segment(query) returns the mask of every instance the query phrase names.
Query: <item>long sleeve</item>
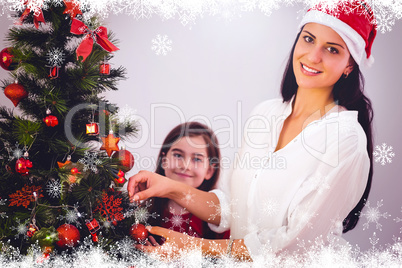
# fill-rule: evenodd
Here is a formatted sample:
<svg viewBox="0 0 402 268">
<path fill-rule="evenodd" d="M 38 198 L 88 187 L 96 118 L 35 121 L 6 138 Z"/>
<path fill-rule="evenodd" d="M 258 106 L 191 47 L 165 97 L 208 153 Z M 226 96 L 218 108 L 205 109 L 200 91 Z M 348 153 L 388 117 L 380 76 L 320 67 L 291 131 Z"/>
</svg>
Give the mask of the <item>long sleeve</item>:
<svg viewBox="0 0 402 268">
<path fill-rule="evenodd" d="M 358 126 L 340 122 L 339 135 L 331 135 L 325 157 L 317 160 L 318 164 L 312 173 L 304 179 L 292 198 L 287 210 L 286 217 L 282 226 L 275 228 L 261 228 L 245 235 L 244 241 L 252 257 L 271 251 L 275 253 L 287 250 L 292 252 L 303 249 L 301 245 L 308 246 L 308 242 L 318 239 L 325 242 L 328 236 L 335 235 L 341 236 L 342 230 L 342 222 L 359 201 L 366 186 L 370 162 L 367 154 L 365 134 L 359 125 Z M 336 165 L 328 163 L 327 159 L 335 159 Z"/>
</svg>

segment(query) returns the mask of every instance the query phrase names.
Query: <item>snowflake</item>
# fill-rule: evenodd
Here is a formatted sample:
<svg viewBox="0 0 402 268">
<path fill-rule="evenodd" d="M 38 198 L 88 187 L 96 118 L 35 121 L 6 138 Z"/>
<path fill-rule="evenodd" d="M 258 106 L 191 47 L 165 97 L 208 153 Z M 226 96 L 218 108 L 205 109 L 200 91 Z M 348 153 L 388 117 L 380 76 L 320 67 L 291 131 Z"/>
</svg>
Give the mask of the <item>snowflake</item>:
<svg viewBox="0 0 402 268">
<path fill-rule="evenodd" d="M 51 179 L 47 185 L 47 192 L 52 198 L 56 198 L 60 197 L 61 193 L 61 186 L 60 182 L 54 179 Z"/>
<path fill-rule="evenodd" d="M 127 258 L 131 256 L 135 253 L 135 249 L 133 240 L 127 237 L 125 237 L 125 238 L 115 243 L 114 251 L 121 255 L 123 258 Z"/>
<path fill-rule="evenodd" d="M 376 14 L 376 18 L 377 28 L 381 33 L 385 33 L 391 31 L 392 29 L 392 27 L 395 23 L 395 18 L 389 13 L 391 12 L 385 12 L 385 10 L 381 10 L 380 12 Z"/>
<path fill-rule="evenodd" d="M 2 206 L 6 205 L 6 203 L 7 199 L 0 199 L 0 206 Z"/>
<path fill-rule="evenodd" d="M 64 54 L 62 50 L 58 48 L 53 48 L 55 49 L 51 49 L 47 54 L 47 60 L 51 67 L 52 66 L 58 66 L 60 67 L 63 63 L 65 55 Z"/>
<path fill-rule="evenodd" d="M 131 210 L 124 214 L 124 218 L 128 218 L 129 217 L 134 216 L 135 220 L 146 225 L 149 218 L 151 217 L 155 219 L 159 216 L 156 212 L 150 213 L 149 210 L 152 204 L 151 201 L 147 200 L 146 202 L 145 200 L 145 206 L 139 206 L 135 209 Z"/>
<path fill-rule="evenodd" d="M 25 186 L 27 185 L 23 186 L 21 190 L 17 190 L 17 192 L 9 195 L 10 199 L 10 203 L 9 206 L 21 206 L 21 205 L 27 208 L 30 203 L 36 200 L 36 198 L 40 198 L 44 195 L 40 193 L 41 191 L 41 186 Z"/>
<path fill-rule="evenodd" d="M 101 164 L 102 163 L 100 159 L 97 158 L 97 152 L 95 151 L 91 152 L 89 151 L 85 151 L 84 158 L 79 159 L 78 162 L 84 164 L 83 172 L 84 171 L 91 170 L 96 173 L 97 171 L 97 165 Z"/>
<path fill-rule="evenodd" d="M 10 226 L 11 230 L 16 231 L 17 231 L 16 235 L 14 236 L 17 238 L 21 235 L 25 238 L 27 238 L 27 234 L 28 228 L 27 223 L 28 225 L 28 221 L 26 221 L 22 223 L 20 223 L 20 219 L 17 218 L 16 220 L 17 226 Z"/>
<path fill-rule="evenodd" d="M 122 202 L 122 198 L 117 198 L 116 199 L 114 195 L 108 195 L 105 191 L 102 195 L 102 199 L 99 203 L 97 207 L 95 208 L 94 212 L 99 211 L 103 217 L 110 221 L 114 222 L 115 221 L 120 221 L 124 219 L 124 215 L 120 212 L 124 209 L 120 206 Z"/>
<path fill-rule="evenodd" d="M 186 203 L 187 205 L 193 202 L 194 202 L 194 201 L 193 197 L 196 195 L 192 194 L 191 193 L 190 189 L 184 197 L 183 200 L 187 202 Z"/>
<path fill-rule="evenodd" d="M 211 214 L 208 220 L 213 220 L 220 215 L 221 219 L 230 216 L 233 218 L 235 218 L 238 216 L 236 212 L 232 212 L 231 209 L 232 206 L 236 206 L 237 200 L 231 200 L 233 201 L 229 204 L 230 203 L 224 203 L 224 206 L 221 206 L 221 204 L 216 204 L 212 201 L 206 201 L 210 208 L 211 207 L 215 209 L 215 212 Z"/>
<path fill-rule="evenodd" d="M 402 222 L 402 218 L 401 218 L 398 217 L 393 220 L 397 223 Z M 402 233 L 402 226 L 400 229 L 400 233 Z M 402 206 L 401 208 L 401 213 L 402 211 Z"/>
<path fill-rule="evenodd" d="M 19 144 L 20 143 L 16 142 L 15 149 L 13 149 L 6 147 L 7 150 L 9 155 L 9 161 L 12 161 L 14 159 L 18 159 L 22 157 L 24 153 L 24 149 L 26 151 L 25 149 L 19 148 Z"/>
<path fill-rule="evenodd" d="M 127 105 L 126 105 L 121 109 L 119 109 L 119 110 L 116 116 L 117 116 L 117 119 L 120 124 L 124 124 L 128 122 L 136 121 L 138 118 L 137 111 L 131 108 Z"/>
<path fill-rule="evenodd" d="M 182 227 L 184 223 L 188 224 L 190 223 L 190 219 L 184 219 L 184 217 L 182 215 L 186 213 L 186 211 L 187 210 L 183 209 L 180 211 L 180 214 L 176 214 L 174 209 L 171 208 L 170 210 L 173 215 L 170 219 L 166 217 L 162 220 L 165 222 L 169 222 L 173 225 L 168 229 L 175 230 L 177 230 L 178 227 L 179 231 L 179 232 L 183 233 L 185 231 L 183 227 Z"/>
<path fill-rule="evenodd" d="M 385 144 L 384 142 L 381 147 L 378 144 L 375 148 L 375 152 L 374 150 L 373 155 L 375 158 L 375 162 L 380 162 L 383 166 L 387 163 L 392 163 L 392 157 L 396 156 L 395 155 L 393 151 L 392 153 L 393 147 L 391 146 L 387 146 L 386 142 Z"/>
<path fill-rule="evenodd" d="M 279 209 L 279 205 L 277 201 L 271 198 L 264 202 L 263 203 L 262 210 L 262 214 L 269 216 L 275 215 L 278 211 Z"/>
<path fill-rule="evenodd" d="M 382 226 L 379 222 L 380 218 L 384 218 L 386 219 L 391 215 L 386 212 L 382 213 L 381 214 L 379 208 L 383 206 L 383 200 L 379 200 L 381 201 L 377 201 L 377 206 L 375 207 L 370 207 L 370 203 L 367 200 L 366 209 L 364 209 L 364 212 L 361 212 L 360 215 L 365 217 L 367 221 L 367 222 L 363 224 L 363 230 L 365 230 L 369 228 L 369 224 L 371 223 L 375 223 L 376 225 L 376 229 L 378 229 L 382 232 Z"/>
<path fill-rule="evenodd" d="M 64 220 L 68 223 L 71 224 L 73 223 L 78 227 L 80 228 L 81 224 L 79 221 L 80 218 L 84 218 L 86 215 L 86 213 L 79 212 L 78 209 L 78 204 L 76 204 L 75 203 L 74 208 L 75 209 L 69 210 L 67 206 L 63 206 L 63 210 L 65 211 L 65 215 L 59 215 L 57 218 L 61 220 L 65 219 Z"/>
<path fill-rule="evenodd" d="M 156 55 L 167 55 L 168 52 L 172 50 L 171 44 L 172 46 L 172 42 L 170 39 L 169 40 L 167 35 L 162 36 L 158 34 L 152 41 L 152 45 L 151 49 L 154 51 Z"/>
<path fill-rule="evenodd" d="M 8 218 L 8 215 L 7 217 L 6 212 L 0 212 L 0 218 L 5 219 L 3 218 Z"/>
</svg>

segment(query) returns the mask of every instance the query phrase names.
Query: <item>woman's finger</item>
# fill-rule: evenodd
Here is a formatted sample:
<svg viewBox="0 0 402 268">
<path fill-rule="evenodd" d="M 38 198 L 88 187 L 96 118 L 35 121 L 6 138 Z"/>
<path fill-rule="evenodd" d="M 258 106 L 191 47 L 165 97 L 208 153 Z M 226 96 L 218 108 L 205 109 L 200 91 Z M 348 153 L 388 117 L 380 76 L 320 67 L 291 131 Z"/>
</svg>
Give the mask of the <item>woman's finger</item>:
<svg viewBox="0 0 402 268">
<path fill-rule="evenodd" d="M 149 236 L 148 238 L 148 242 L 149 241 L 151 245 L 156 246 L 160 246 L 160 245 L 155 239 L 153 236 Z"/>
</svg>

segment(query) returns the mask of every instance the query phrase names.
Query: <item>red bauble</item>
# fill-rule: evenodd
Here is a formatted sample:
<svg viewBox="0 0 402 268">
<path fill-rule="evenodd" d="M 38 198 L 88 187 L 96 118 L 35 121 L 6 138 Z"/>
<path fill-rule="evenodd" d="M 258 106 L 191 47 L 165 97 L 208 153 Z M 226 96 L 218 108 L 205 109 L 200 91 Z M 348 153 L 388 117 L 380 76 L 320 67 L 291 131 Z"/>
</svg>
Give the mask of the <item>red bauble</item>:
<svg viewBox="0 0 402 268">
<path fill-rule="evenodd" d="M 20 101 L 28 96 L 28 93 L 23 86 L 18 84 L 19 83 L 15 83 L 9 85 L 5 88 L 4 93 L 13 103 L 15 107 L 17 106 Z"/>
<path fill-rule="evenodd" d="M 141 243 L 145 242 L 145 241 L 148 237 L 148 231 L 143 224 L 140 224 L 139 223 L 132 225 L 132 226 L 130 230 L 130 234 L 133 239 L 138 242 Z"/>
<path fill-rule="evenodd" d="M 119 150 L 112 155 L 112 158 L 117 158 L 119 162 L 118 164 L 119 164 L 124 172 L 128 172 L 134 165 L 134 158 L 132 154 L 129 151 L 125 150 Z"/>
<path fill-rule="evenodd" d="M 33 168 L 31 167 L 33 166 L 31 161 L 22 157 L 16 161 L 16 163 L 15 168 L 17 172 L 23 175 L 28 175 L 29 171 L 29 168 Z"/>
<path fill-rule="evenodd" d="M 86 134 L 91 135 L 98 135 L 99 133 L 99 127 L 97 123 L 88 123 L 90 124 L 86 124 Z"/>
<path fill-rule="evenodd" d="M 53 127 L 57 125 L 58 125 L 58 121 L 57 117 L 52 115 L 48 115 L 47 117 L 42 120 L 47 124 L 45 125 Z"/>
<path fill-rule="evenodd" d="M 68 247 L 73 247 L 77 246 L 80 239 L 80 233 L 78 229 L 73 225 L 69 224 L 64 224 L 57 228 L 59 239 L 56 243 L 56 245 L 62 249 L 66 249 Z"/>
<path fill-rule="evenodd" d="M 0 66 L 4 69 L 10 71 L 15 70 L 17 66 L 17 63 L 13 62 L 13 56 L 11 53 L 11 48 L 4 48 L 0 53 Z"/>
<path fill-rule="evenodd" d="M 100 66 L 100 74 L 102 74 L 109 75 L 110 73 L 110 64 L 108 63 L 101 63 Z"/>
</svg>

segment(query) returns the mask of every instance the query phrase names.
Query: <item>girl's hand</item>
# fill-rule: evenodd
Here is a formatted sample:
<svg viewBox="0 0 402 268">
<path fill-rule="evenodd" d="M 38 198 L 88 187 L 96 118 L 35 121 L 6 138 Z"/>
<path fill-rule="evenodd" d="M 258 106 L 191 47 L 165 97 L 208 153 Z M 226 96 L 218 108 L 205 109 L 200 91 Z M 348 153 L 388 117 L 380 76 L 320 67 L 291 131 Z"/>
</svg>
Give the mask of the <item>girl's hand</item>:
<svg viewBox="0 0 402 268">
<path fill-rule="evenodd" d="M 153 197 L 166 197 L 169 192 L 169 187 L 174 181 L 155 173 L 147 171 L 141 171 L 130 178 L 127 188 L 129 195 L 131 201 L 138 201 L 147 199 Z"/>
<path fill-rule="evenodd" d="M 189 236 L 185 234 L 160 227 L 156 227 L 147 226 L 148 231 L 153 234 L 161 236 L 165 238 L 165 242 L 161 245 L 157 244 L 156 246 L 150 244 L 153 242 L 149 242 L 144 245 L 136 245 L 136 248 L 140 250 L 151 254 L 155 254 L 163 259 L 168 261 L 178 259 L 183 252 L 188 248 L 201 247 L 202 243 L 201 239 Z"/>
</svg>

